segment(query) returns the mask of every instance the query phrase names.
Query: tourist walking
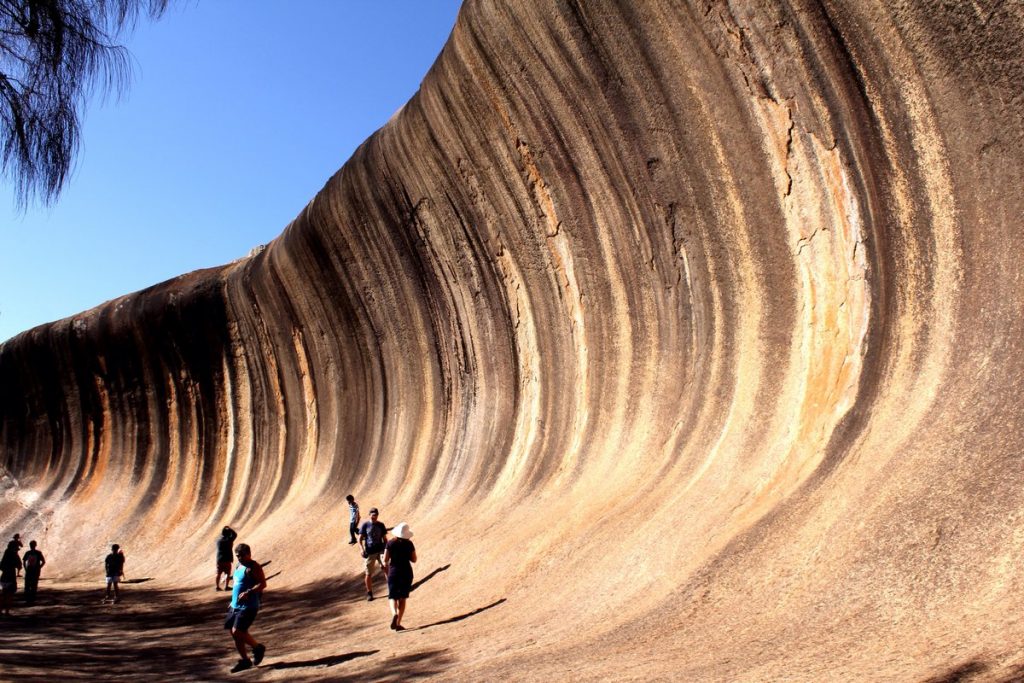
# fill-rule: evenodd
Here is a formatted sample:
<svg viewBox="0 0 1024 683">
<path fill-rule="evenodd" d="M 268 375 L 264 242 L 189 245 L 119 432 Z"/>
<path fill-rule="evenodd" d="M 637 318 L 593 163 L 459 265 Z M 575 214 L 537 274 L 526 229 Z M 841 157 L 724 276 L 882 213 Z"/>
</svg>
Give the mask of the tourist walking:
<svg viewBox="0 0 1024 683">
<path fill-rule="evenodd" d="M 0 614 L 10 616 L 10 607 L 17 589 L 17 575 L 22 566 L 21 560 L 19 556 L 20 541 L 11 539 L 0 561 Z"/>
<path fill-rule="evenodd" d="M 105 557 L 106 589 L 105 597 L 102 602 L 112 601 L 114 603 L 120 602 L 119 584 L 124 574 L 125 556 L 118 543 L 111 546 L 111 552 Z"/>
<path fill-rule="evenodd" d="M 224 590 L 230 589 L 230 584 L 232 569 L 232 552 L 234 540 L 237 538 L 237 534 L 230 526 L 225 526 L 222 530 L 221 534 L 216 541 L 216 562 L 217 570 L 215 582 L 216 590 L 221 591 L 221 575 L 224 574 Z"/>
<path fill-rule="evenodd" d="M 397 631 L 405 630 L 401 623 L 405 611 L 406 601 L 411 591 L 413 580 L 412 564 L 417 561 L 415 546 L 411 540 L 413 533 L 407 523 L 401 522 L 393 528 L 394 538 L 387 542 L 383 558 L 384 569 L 387 577 L 389 606 L 393 615 L 390 628 Z"/>
<path fill-rule="evenodd" d="M 353 494 L 346 495 L 350 513 L 349 528 L 350 538 L 349 545 L 353 545 L 357 543 L 357 533 L 359 528 L 360 514 L 359 507 L 355 500 Z"/>
<path fill-rule="evenodd" d="M 37 542 L 33 539 L 30 543 L 30 550 L 26 551 L 22 558 L 24 573 L 24 589 L 26 601 L 30 603 L 35 601 L 41 570 L 46 562 L 43 553 L 37 549 Z"/>
<path fill-rule="evenodd" d="M 379 567 L 383 573 L 382 555 L 385 549 L 387 540 L 387 530 L 385 525 L 377 519 L 379 514 L 377 507 L 369 510 L 370 520 L 363 523 L 360 528 L 359 535 L 359 542 L 364 560 L 364 580 L 368 601 L 374 600 L 372 577 L 375 568 Z"/>
<path fill-rule="evenodd" d="M 266 579 L 261 565 L 252 558 L 250 547 L 246 544 L 239 544 L 235 550 L 238 563 L 233 575 L 234 585 L 228 614 L 224 625 L 225 629 L 230 629 L 236 648 L 241 658 L 230 671 L 234 673 L 248 669 L 262 662 L 266 649 L 264 645 L 257 642 L 249 632 L 261 605 L 262 594 L 266 587 Z M 247 645 L 252 648 L 253 657 L 251 661 L 246 650 Z"/>
</svg>

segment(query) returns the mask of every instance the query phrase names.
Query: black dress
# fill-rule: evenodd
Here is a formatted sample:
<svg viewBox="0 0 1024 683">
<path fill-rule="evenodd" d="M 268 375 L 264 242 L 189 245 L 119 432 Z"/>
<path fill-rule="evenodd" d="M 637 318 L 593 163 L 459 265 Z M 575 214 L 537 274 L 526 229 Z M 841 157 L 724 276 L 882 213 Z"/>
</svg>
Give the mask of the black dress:
<svg viewBox="0 0 1024 683">
<path fill-rule="evenodd" d="M 387 580 L 388 584 L 388 599 L 401 599 L 408 598 L 411 591 L 413 576 L 411 557 L 415 550 L 413 543 L 409 539 L 393 538 L 387 542 L 386 548 L 388 552 L 390 561 L 390 569 Z"/>
</svg>

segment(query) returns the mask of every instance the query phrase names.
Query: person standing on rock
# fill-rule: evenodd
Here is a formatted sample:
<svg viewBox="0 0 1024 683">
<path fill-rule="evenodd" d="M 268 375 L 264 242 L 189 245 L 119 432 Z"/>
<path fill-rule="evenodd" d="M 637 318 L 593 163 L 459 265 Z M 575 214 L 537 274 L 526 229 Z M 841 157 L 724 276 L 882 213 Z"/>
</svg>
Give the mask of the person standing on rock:
<svg viewBox="0 0 1024 683">
<path fill-rule="evenodd" d="M 12 538 L 12 542 L 17 544 L 17 550 L 19 553 L 24 546 L 21 540 L 20 533 L 15 533 Z M 21 576 L 21 570 L 19 569 L 16 575 Z"/>
<path fill-rule="evenodd" d="M 111 601 L 116 604 L 120 601 L 119 588 L 119 584 L 124 574 L 125 556 L 118 543 L 111 546 L 111 553 L 106 556 L 105 561 L 106 583 L 106 591 L 103 602 Z"/>
<path fill-rule="evenodd" d="M 359 507 L 355 500 L 353 495 L 350 494 L 345 497 L 348 503 L 350 515 L 349 528 L 350 538 L 349 545 L 353 545 L 357 543 L 357 535 L 359 528 L 360 514 Z"/>
<path fill-rule="evenodd" d="M 222 530 L 220 537 L 216 541 L 216 562 L 217 570 L 215 582 L 216 590 L 221 591 L 221 574 L 225 575 L 224 586 L 224 590 L 229 590 L 232 570 L 232 552 L 234 540 L 237 538 L 237 534 L 230 526 L 225 526 Z"/>
<path fill-rule="evenodd" d="M 369 512 L 370 520 L 363 523 L 360 528 L 359 535 L 359 541 L 365 568 L 364 580 L 367 593 L 367 601 L 374 600 L 372 577 L 375 568 L 379 566 L 383 573 L 382 555 L 385 549 L 387 541 L 387 530 L 385 525 L 378 521 L 378 508 L 371 508 Z"/>
<path fill-rule="evenodd" d="M 241 658 L 230 671 L 234 673 L 248 669 L 261 663 L 265 655 L 266 647 L 255 640 L 248 631 L 256 617 L 260 607 L 263 592 L 266 588 L 266 579 L 262 566 L 252 558 L 250 547 L 245 543 L 237 545 L 235 551 L 238 561 L 233 577 L 234 583 L 229 611 L 224 625 L 224 629 L 230 629 L 236 648 Z M 246 645 L 252 647 L 253 657 L 251 661 L 248 656 Z"/>
<path fill-rule="evenodd" d="M 0 561 L 0 613 L 10 617 L 10 607 L 17 589 L 17 572 L 23 567 L 19 556 L 20 542 L 16 540 L 11 540 L 8 545 Z"/>
<path fill-rule="evenodd" d="M 393 615 L 390 628 L 397 631 L 405 630 L 401 623 L 405 611 L 406 601 L 410 594 L 413 581 L 412 563 L 417 561 L 415 546 L 410 539 L 414 535 L 407 523 L 401 522 L 393 528 L 394 538 L 387 542 L 383 558 L 383 564 L 387 578 L 389 606 Z"/>
<path fill-rule="evenodd" d="M 25 582 L 24 589 L 27 602 L 31 603 L 35 601 L 41 570 L 46 563 L 45 558 L 41 551 L 37 550 L 37 542 L 33 539 L 30 543 L 30 550 L 25 552 L 22 560 L 24 571 Z"/>
</svg>

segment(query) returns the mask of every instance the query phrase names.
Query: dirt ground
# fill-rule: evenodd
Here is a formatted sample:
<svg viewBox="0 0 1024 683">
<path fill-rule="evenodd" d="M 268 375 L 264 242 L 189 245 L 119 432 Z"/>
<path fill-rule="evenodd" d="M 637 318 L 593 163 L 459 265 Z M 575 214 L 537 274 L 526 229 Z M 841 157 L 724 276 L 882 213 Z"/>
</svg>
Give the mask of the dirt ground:
<svg viewBox="0 0 1024 683">
<path fill-rule="evenodd" d="M 222 627 L 229 594 L 208 589 L 181 589 L 147 577 L 124 585 L 120 604 L 101 604 L 103 589 L 100 584 L 41 582 L 37 604 L 26 606 L 19 591 L 11 617 L 0 617 L 3 633 L 0 648 L 3 681 L 67 680 L 72 681 L 161 680 L 170 681 L 269 680 L 405 681 L 426 679 L 442 674 L 452 659 L 449 649 L 438 644 L 449 637 L 453 626 L 481 611 L 498 607 L 497 603 L 431 623 L 417 622 L 412 595 L 404 633 L 390 631 L 387 601 L 381 597 L 368 604 L 360 575 L 352 575 L 343 579 L 315 582 L 296 590 L 269 591 L 252 633 L 268 647 L 262 666 L 236 675 L 228 672 L 237 659 L 229 633 Z M 427 573 L 415 586 L 421 589 L 432 577 Z"/>
</svg>

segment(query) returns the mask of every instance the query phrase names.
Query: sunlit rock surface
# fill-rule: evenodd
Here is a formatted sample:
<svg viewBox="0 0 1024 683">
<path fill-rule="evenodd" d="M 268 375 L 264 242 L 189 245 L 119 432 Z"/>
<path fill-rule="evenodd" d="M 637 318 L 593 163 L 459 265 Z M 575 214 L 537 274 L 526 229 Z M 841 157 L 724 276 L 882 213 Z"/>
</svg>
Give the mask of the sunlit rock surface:
<svg viewBox="0 0 1024 683">
<path fill-rule="evenodd" d="M 480 2 L 466 3 L 452 37 L 416 96 L 356 153 L 272 244 L 237 263 L 188 275 L 17 337 L 0 347 L 0 432 L 3 528 L 41 539 L 62 577 L 94 575 L 109 542 L 126 544 L 134 571 L 172 581 L 209 582 L 212 537 L 227 522 L 281 571 L 281 587 L 362 570 L 345 541 L 345 493 L 416 529 L 421 574 L 450 564 L 412 597 L 408 621 L 427 623 L 491 607 L 395 648 L 397 654 L 445 650 L 443 674 L 454 679 L 921 680 L 964 673 L 999 681 L 1024 671 L 1024 514 L 1022 329 L 1024 228 L 1024 12 L 1019 2 L 911 0 L 891 2 Z"/>
</svg>

